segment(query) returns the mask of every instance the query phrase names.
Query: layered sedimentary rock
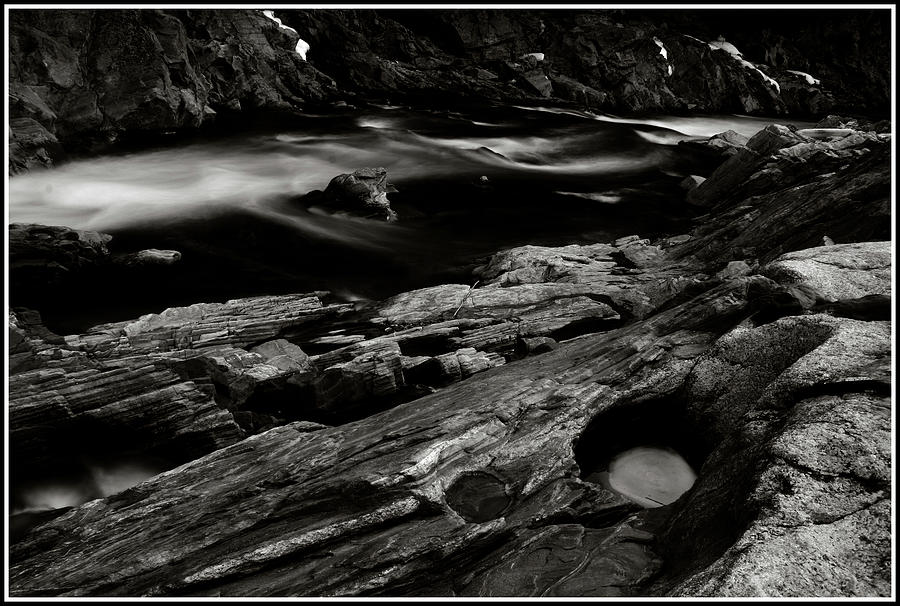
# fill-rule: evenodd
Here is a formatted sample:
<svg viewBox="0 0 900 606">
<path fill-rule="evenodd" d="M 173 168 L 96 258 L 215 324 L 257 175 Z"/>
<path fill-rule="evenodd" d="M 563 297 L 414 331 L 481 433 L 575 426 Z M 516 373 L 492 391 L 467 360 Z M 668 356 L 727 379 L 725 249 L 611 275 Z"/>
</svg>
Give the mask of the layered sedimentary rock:
<svg viewBox="0 0 900 606">
<path fill-rule="evenodd" d="M 825 235 L 837 243 L 890 239 L 890 135 L 855 131 L 833 140 L 812 139 L 773 124 L 754 136 L 746 146 L 720 166 L 699 186 L 688 194 L 688 201 L 709 208 L 710 212 L 691 240 L 678 247 L 675 256 L 696 256 L 706 261 L 747 259 L 767 262 L 787 251 L 820 246 Z M 854 213 L 853 208 L 865 208 L 865 212 Z"/>
<path fill-rule="evenodd" d="M 58 393 L 58 369 L 97 383 L 143 365 L 209 394 L 207 401 L 251 435 L 115 495 L 86 503 L 36 527 L 11 547 L 11 595 L 98 596 L 887 596 L 890 592 L 890 325 L 880 306 L 890 296 L 890 245 L 883 237 L 889 138 L 861 135 L 846 147 L 776 129 L 760 134 L 744 178 L 713 203 L 691 232 L 651 242 L 636 236 L 591 246 L 523 247 L 499 252 L 475 272 L 472 284 L 448 284 L 405 293 L 363 308 L 330 304 L 319 294 L 253 298 L 176 309 L 62 338 L 47 334 L 33 315 L 18 312 L 10 318 L 16 381 L 44 376 Z M 617 449 L 643 438 L 672 444 L 699 473 L 693 488 L 669 506 L 643 510 L 599 480 Z M 837 244 L 822 246 L 809 205 L 816 204 Z M 27 445 L 46 436 L 11 414 L 14 428 L 30 427 Z M 114 405 L 109 412 L 133 417 L 127 407 Z M 309 414 L 330 414 L 325 427 Z M 741 212 L 739 229 L 728 225 Z"/>
</svg>

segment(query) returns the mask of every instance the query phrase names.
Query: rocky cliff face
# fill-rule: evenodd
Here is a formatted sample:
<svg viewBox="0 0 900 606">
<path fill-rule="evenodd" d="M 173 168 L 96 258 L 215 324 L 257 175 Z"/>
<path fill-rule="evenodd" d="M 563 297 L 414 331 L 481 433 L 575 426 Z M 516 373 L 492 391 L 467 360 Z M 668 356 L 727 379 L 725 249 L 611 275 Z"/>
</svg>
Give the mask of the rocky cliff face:
<svg viewBox="0 0 900 606">
<path fill-rule="evenodd" d="M 302 109 L 306 103 L 324 100 L 334 88 L 331 79 L 313 68 L 294 51 L 297 37 L 256 11 L 66 10 L 22 10 L 10 12 L 10 79 L 11 135 L 14 144 L 25 153 L 13 157 L 12 172 L 52 159 L 61 151 L 51 144 L 60 141 L 68 151 L 81 152 L 116 141 L 124 135 L 157 134 L 184 129 L 194 129 L 214 121 L 218 112 L 284 111 Z"/>
<path fill-rule="evenodd" d="M 16 10 L 10 13 L 10 125 L 11 173 L 51 164 L 69 152 L 80 153 L 128 137 L 195 129 L 235 113 L 246 116 L 262 112 L 296 112 L 320 102 L 360 99 L 399 99 L 430 104 L 469 99 L 526 102 L 567 102 L 594 110 L 627 113 L 698 111 L 820 117 L 833 109 L 872 114 L 886 113 L 889 103 L 889 28 L 883 11 L 804 15 L 782 23 L 768 19 L 759 38 L 746 36 L 732 13 L 654 14 L 640 11 L 428 10 L 416 11 L 352 10 L 281 10 L 284 27 L 257 10 Z M 716 44 L 716 29 L 738 45 Z M 310 45 L 304 59 L 296 50 L 300 38 Z"/>
<path fill-rule="evenodd" d="M 652 242 L 633 236 L 587 246 L 527 246 L 499 252 L 475 271 L 477 285 L 446 284 L 404 293 L 366 307 L 329 303 L 325 293 L 259 297 L 176 308 L 62 337 L 45 329 L 36 313 L 16 308 L 10 316 L 10 450 L 21 474 L 54 468 L 85 438 L 115 454 L 121 440 L 185 463 L 129 489 L 70 508 L 48 512 L 11 547 L 12 596 L 859 596 L 889 596 L 891 495 L 890 360 L 891 243 L 882 239 L 889 196 L 889 135 L 848 130 L 838 138 L 816 138 L 771 126 L 747 141 L 727 136 L 710 139 L 710 151 L 729 158 L 693 191 L 710 210 L 691 231 Z M 612 453 L 654 439 L 675 448 L 699 471 L 695 485 L 674 503 L 644 510 L 602 481 Z M 69 230 L 16 226 L 17 240 L 34 259 L 49 250 L 76 273 L 104 255 L 104 236 Z M 831 211 L 855 226 L 821 245 L 808 216 Z M 728 172 L 742 176 L 722 190 Z"/>
</svg>

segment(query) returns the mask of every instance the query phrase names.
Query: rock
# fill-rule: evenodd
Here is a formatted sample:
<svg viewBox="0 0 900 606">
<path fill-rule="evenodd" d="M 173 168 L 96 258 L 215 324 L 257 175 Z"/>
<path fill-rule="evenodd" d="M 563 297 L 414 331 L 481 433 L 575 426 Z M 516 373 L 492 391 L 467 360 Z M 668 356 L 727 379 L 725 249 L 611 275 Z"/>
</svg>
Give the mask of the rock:
<svg viewBox="0 0 900 606">
<path fill-rule="evenodd" d="M 889 143 L 864 137 L 845 149 L 840 141 L 810 141 L 797 143 L 798 139 L 784 135 L 791 146 L 765 158 L 746 156 L 757 153 L 748 148 L 725 162 L 699 187 L 689 194 L 712 204 L 714 211 L 701 227 L 693 232 L 693 239 L 668 251 L 670 258 L 685 258 L 691 256 L 716 264 L 733 260 L 757 258 L 764 264 L 784 253 L 819 246 L 824 232 L 836 241 L 853 242 L 889 239 L 890 178 L 886 162 Z M 775 133 L 761 139 L 770 150 L 772 141 L 782 136 Z M 734 181 L 736 174 L 747 174 L 743 180 Z M 738 172 L 730 175 L 730 167 Z"/>
<path fill-rule="evenodd" d="M 704 182 L 706 179 L 703 177 L 695 175 L 690 175 L 681 181 L 679 185 L 684 190 L 688 192 L 694 189 Z"/>
<path fill-rule="evenodd" d="M 869 295 L 891 295 L 891 281 L 892 267 L 890 242 L 867 242 L 811 248 L 784 254 L 763 268 L 762 273 L 779 282 L 804 285 L 812 289 L 826 301 L 853 299 Z"/>
<path fill-rule="evenodd" d="M 74 287 L 85 272 L 103 266 L 109 259 L 108 243 L 113 236 L 96 232 L 76 230 L 61 226 L 13 223 L 9 225 L 9 260 L 10 286 L 14 302 L 19 301 L 27 305 L 39 298 Z"/>
<path fill-rule="evenodd" d="M 887 569 L 877 564 L 886 554 L 889 502 L 889 408 L 886 397 L 890 377 L 885 357 L 889 324 L 811 316 L 785 319 L 768 326 L 732 332 L 704 356 L 688 380 L 692 410 L 717 429 L 718 445 L 710 456 L 697 483 L 661 537 L 668 560 L 682 562 L 667 595 L 718 596 L 840 596 L 885 595 L 890 582 Z M 701 547 L 704 557 L 687 556 Z"/>
<path fill-rule="evenodd" d="M 526 354 L 527 355 L 534 355 L 551 351 L 559 345 L 555 340 L 548 337 L 533 337 L 531 338 L 523 338 L 521 341 Z"/>
<path fill-rule="evenodd" d="M 688 140 L 679 142 L 680 147 L 697 151 L 708 157 L 713 158 L 719 161 L 732 157 L 742 149 L 746 148 L 749 138 L 732 130 L 729 130 L 724 132 L 714 135 L 704 140 Z M 690 190 L 694 188 L 688 188 L 682 183 L 682 188 Z"/>
<path fill-rule="evenodd" d="M 305 101 L 323 100 L 335 91 L 332 80 L 301 59 L 294 50 L 297 41 L 257 10 L 195 10 L 185 11 L 116 9 L 104 11 L 82 10 L 13 11 L 10 17 L 10 46 L 16 59 L 9 74 L 17 96 L 10 113 L 13 120 L 34 119 L 45 132 L 38 142 L 32 135 L 24 139 L 22 123 L 13 131 L 18 143 L 11 168 L 19 171 L 40 163 L 56 160 L 57 138 L 64 149 L 78 152 L 108 145 L 123 134 L 141 136 L 173 130 L 198 128 L 218 112 L 237 108 L 274 111 L 301 107 Z"/>
<path fill-rule="evenodd" d="M 395 325 L 423 324 L 449 319 L 455 316 L 472 319 L 476 318 L 513 319 L 522 323 L 522 331 L 530 335 L 558 331 L 574 323 L 589 319 L 618 319 L 618 314 L 606 304 L 581 296 L 590 292 L 589 288 L 578 285 L 523 284 L 517 286 L 502 288 L 498 287 L 470 288 L 463 285 L 445 285 L 404 293 L 385 301 L 378 311 L 378 315 Z"/>
<path fill-rule="evenodd" d="M 655 316 L 648 326 L 640 324 L 570 342 L 540 356 L 481 373 L 428 396 L 342 426 L 301 433 L 289 424 L 251 437 L 107 499 L 92 501 L 36 528 L 12 548 L 11 593 L 159 595 L 179 594 L 357 595 L 370 589 L 379 594 L 445 593 L 457 571 L 433 566 L 434 558 L 450 558 L 477 574 L 509 576 L 494 550 L 511 536 L 533 536 L 536 522 L 578 511 L 566 536 L 578 536 L 588 519 L 623 505 L 616 496 L 596 497 L 598 490 L 576 479 L 572 442 L 592 417 L 620 401 L 672 392 L 692 366 L 676 343 L 710 344 L 714 335 L 690 328 L 745 309 L 746 280 L 725 285 Z M 591 569 L 639 583 L 657 563 L 649 531 L 636 533 L 623 527 L 617 540 L 603 542 L 606 532 L 588 532 L 587 551 L 603 545 L 605 555 Z M 481 583 L 472 577 L 459 580 L 461 594 L 511 592 L 505 581 Z M 580 576 L 556 592 L 585 594 L 616 581 Z M 518 587 L 514 592 L 544 593 L 566 569 L 563 563 L 558 572 L 542 577 L 541 586 Z M 570 541 L 547 538 L 548 557 L 564 561 Z M 77 543 L 59 544 L 59 536 L 79 536 Z M 472 482 L 488 476 L 493 479 L 479 489 Z M 108 582 L 111 565 L 120 572 L 114 583 Z M 172 559 L 178 558 L 178 575 L 172 576 Z M 487 521 L 469 524 L 463 516 Z M 398 541 L 384 550 L 388 536 Z M 298 578 L 296 565 L 309 572 Z M 527 553 L 518 547 L 509 556 Z"/>
<path fill-rule="evenodd" d="M 731 261 L 721 270 L 715 276 L 720 279 L 729 279 L 750 274 L 752 270 L 748 264 L 744 261 Z"/>
<path fill-rule="evenodd" d="M 127 266 L 158 265 L 170 265 L 175 263 L 180 260 L 182 256 L 179 251 L 171 250 L 148 249 L 121 256 L 113 260 Z"/>
<path fill-rule="evenodd" d="M 326 205 L 366 216 L 382 218 L 388 221 L 395 221 L 397 217 L 396 213 L 391 209 L 387 194 L 389 185 L 387 181 L 387 171 L 383 168 L 363 168 L 351 174 L 343 174 L 333 178 L 322 195 L 322 200 Z"/>
<path fill-rule="evenodd" d="M 298 371 L 302 372 L 310 370 L 312 366 L 308 356 L 303 352 L 301 348 L 284 339 L 278 339 L 266 342 L 251 348 L 250 352 L 260 355 L 270 364 L 281 370 L 290 371 Z"/>
<path fill-rule="evenodd" d="M 807 139 L 791 131 L 785 126 L 774 124 L 763 129 L 748 140 L 745 147 L 741 148 L 725 162 L 716 169 L 710 177 L 699 186 L 688 193 L 687 201 L 695 206 L 709 207 L 723 202 L 736 187 L 748 180 L 748 177 L 758 170 L 768 156 L 779 150 L 800 144 Z"/>
<path fill-rule="evenodd" d="M 643 581 L 661 565 L 661 561 L 653 552 L 648 542 L 652 534 L 635 528 L 627 520 L 611 529 L 588 528 L 577 524 L 554 525 L 527 531 L 514 548 L 508 548 L 501 563 L 476 577 L 466 589 L 465 596 L 495 597 L 515 595 L 532 597 L 561 596 L 619 597 L 630 596 Z"/>
<path fill-rule="evenodd" d="M 205 348 L 192 355 L 182 359 L 196 368 L 197 362 L 202 362 L 206 367 L 198 372 L 209 377 L 219 388 L 217 392 L 219 403 L 230 409 L 253 409 L 255 400 L 263 399 L 263 394 L 271 398 L 274 392 L 290 391 L 292 387 L 302 387 L 310 384 L 316 373 L 312 364 L 300 348 L 284 340 L 280 339 L 265 343 L 248 351 L 237 347 L 223 346 Z M 175 367 L 180 366 L 176 360 Z"/>
<path fill-rule="evenodd" d="M 71 336 L 66 339 L 72 348 L 90 352 L 96 356 L 145 353 L 204 348 L 220 345 L 240 347 L 276 338 L 290 338 L 293 333 L 302 333 L 305 326 L 352 310 L 352 304 L 324 305 L 315 293 L 253 297 L 231 300 L 224 303 L 200 303 L 185 307 L 171 308 L 157 314 L 147 314 L 136 320 L 99 325 L 84 334 Z"/>
<path fill-rule="evenodd" d="M 244 435 L 229 413 L 219 408 L 213 398 L 212 385 L 187 380 L 151 359 L 132 358 L 99 363 L 84 354 L 69 353 L 39 368 L 21 371 L 11 377 L 11 396 L 9 404 L 10 450 L 19 472 L 26 473 L 49 473 L 58 463 L 82 452 L 90 452 L 96 449 L 106 452 L 139 450 L 181 462 L 187 461 L 240 440 Z"/>
<path fill-rule="evenodd" d="M 405 384 L 402 368 L 400 349 L 396 343 L 384 342 L 377 348 L 373 347 L 347 361 L 330 365 L 322 369 L 314 384 L 315 396 L 315 406 L 327 413 L 347 414 L 353 412 L 354 407 L 396 395 Z"/>
<path fill-rule="evenodd" d="M 57 271 L 72 271 L 88 265 L 95 264 L 109 255 L 107 245 L 112 238 L 110 235 L 91 231 L 74 230 L 67 227 L 14 223 L 9 225 L 9 239 L 11 271 L 17 271 L 20 267 L 32 269 L 37 265 Z"/>
<path fill-rule="evenodd" d="M 520 72 L 519 78 L 522 83 L 527 85 L 541 96 L 546 97 L 551 97 L 553 90 L 552 82 L 549 77 L 540 69 L 533 69 Z"/>
<path fill-rule="evenodd" d="M 759 22 L 760 36 L 753 38 L 731 28 L 731 22 L 709 14 L 666 15 L 665 34 L 655 17 L 602 11 L 553 11 L 451 10 L 428 14 L 392 11 L 280 9 L 275 16 L 283 27 L 257 9 L 199 10 L 69 10 L 13 11 L 10 20 L 10 50 L 16 59 L 10 67 L 11 120 L 32 119 L 38 127 L 11 129 L 23 146 L 14 142 L 11 169 L 17 171 L 55 161 L 53 137 L 69 152 L 81 153 L 126 138 L 197 129 L 234 112 L 278 114 L 355 98 L 404 99 L 430 105 L 437 99 L 476 99 L 516 102 L 557 97 L 597 111 L 668 113 L 692 110 L 710 114 L 741 113 L 806 116 L 845 111 L 888 115 L 890 106 L 890 25 L 876 15 L 824 16 L 817 22 L 786 20 Z M 734 44 L 756 62 L 743 61 L 692 36 L 699 28 L 733 31 Z M 874 32 L 841 56 L 829 52 L 860 31 Z M 787 67 L 786 60 L 815 74 L 821 84 L 812 86 Z M 778 79 L 777 92 L 762 70 Z M 297 51 L 301 38 L 309 46 Z M 26 130 L 38 135 L 20 137 Z"/>
<path fill-rule="evenodd" d="M 65 157 L 63 150 L 56 136 L 50 132 L 39 122 L 29 117 L 9 119 L 9 152 L 11 160 L 8 171 L 10 176 L 37 168 L 47 168 Z"/>
<path fill-rule="evenodd" d="M 615 245 L 618 247 L 617 255 L 620 260 L 624 261 L 627 267 L 648 268 L 658 265 L 663 257 L 663 253 L 659 246 L 650 245 L 649 240 L 637 240 L 624 243 Z"/>
<path fill-rule="evenodd" d="M 700 279 L 690 268 L 665 266 L 665 252 L 636 235 L 618 239 L 613 245 L 602 244 L 582 246 L 573 245 L 556 248 L 525 246 L 503 251 L 493 256 L 487 265 L 476 270 L 476 274 L 487 283 L 508 287 L 519 284 L 536 283 L 556 284 L 558 288 L 580 295 L 600 298 L 624 317 L 642 317 Z"/>
</svg>

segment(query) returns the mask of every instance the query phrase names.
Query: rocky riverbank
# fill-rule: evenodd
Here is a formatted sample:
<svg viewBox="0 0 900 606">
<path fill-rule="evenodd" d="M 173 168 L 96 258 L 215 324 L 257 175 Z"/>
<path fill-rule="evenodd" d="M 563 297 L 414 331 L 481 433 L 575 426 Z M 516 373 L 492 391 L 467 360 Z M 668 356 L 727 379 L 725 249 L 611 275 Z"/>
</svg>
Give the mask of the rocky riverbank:
<svg viewBox="0 0 900 606">
<path fill-rule="evenodd" d="M 776 19 L 764 11 L 661 11 L 599 10 L 573 11 L 521 10 L 284 10 L 271 17 L 261 10 L 45 10 L 13 9 L 10 13 L 10 174 L 52 165 L 68 158 L 147 141 L 160 141 L 204 129 L 232 129 L 263 118 L 286 124 L 294 114 L 368 101 L 420 104 L 486 102 L 569 105 L 589 110 L 630 114 L 698 112 L 779 115 L 818 119 L 831 112 L 890 115 L 889 11 L 781 11 Z M 747 19 L 759 25 L 748 30 Z"/>
<path fill-rule="evenodd" d="M 890 594 L 891 446 L 891 348 L 890 135 L 856 127 L 841 132 L 803 132 L 772 125 L 747 140 L 721 135 L 704 143 L 720 167 L 685 184 L 689 202 L 708 209 L 690 232 L 650 241 L 636 235 L 611 242 L 557 247 L 525 246 L 499 252 L 475 270 L 469 283 L 437 285 L 368 304 L 337 303 L 325 292 L 247 298 L 179 307 L 61 337 L 44 328 L 37 312 L 17 307 L 10 312 L 10 447 L 13 478 L 48 474 L 76 452 L 114 457 L 136 449 L 170 460 L 172 469 L 119 493 L 49 513 L 10 547 L 12 596 L 885 596 Z M 19 289 L 35 288 L 47 271 L 77 279 L 79 271 L 140 271 L 140 266 L 106 260 L 104 234 L 15 224 L 11 229 L 11 277 Z M 673 504 L 645 510 L 599 480 L 614 454 L 646 442 L 674 448 L 697 472 L 696 484 Z M 174 253 L 143 256 L 177 263 Z"/>
</svg>

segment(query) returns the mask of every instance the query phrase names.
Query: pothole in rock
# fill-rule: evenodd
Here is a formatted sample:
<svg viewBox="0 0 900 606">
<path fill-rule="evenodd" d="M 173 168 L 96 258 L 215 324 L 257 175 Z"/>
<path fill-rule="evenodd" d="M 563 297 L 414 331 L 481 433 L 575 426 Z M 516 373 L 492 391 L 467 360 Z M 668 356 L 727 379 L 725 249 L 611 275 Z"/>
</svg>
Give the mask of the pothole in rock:
<svg viewBox="0 0 900 606">
<path fill-rule="evenodd" d="M 629 449 L 613 457 L 606 470 L 596 471 L 583 479 L 601 484 L 646 508 L 661 507 L 672 503 L 690 489 L 696 479 L 696 473 L 677 452 L 669 448 L 642 446 Z"/>
<path fill-rule="evenodd" d="M 481 471 L 465 473 L 453 482 L 445 493 L 447 504 L 467 522 L 482 523 L 498 518 L 508 509 L 512 502 L 505 483 L 494 475 Z"/>
<path fill-rule="evenodd" d="M 631 405 L 624 404 L 598 415 L 587 427 L 575 446 L 575 457 L 582 471 L 581 476 L 583 480 L 601 485 L 646 508 L 654 508 L 671 504 L 691 488 L 697 477 L 696 470 L 700 468 L 709 451 L 702 438 L 702 428 L 693 427 L 683 416 L 683 405 L 674 398 Z"/>
</svg>

